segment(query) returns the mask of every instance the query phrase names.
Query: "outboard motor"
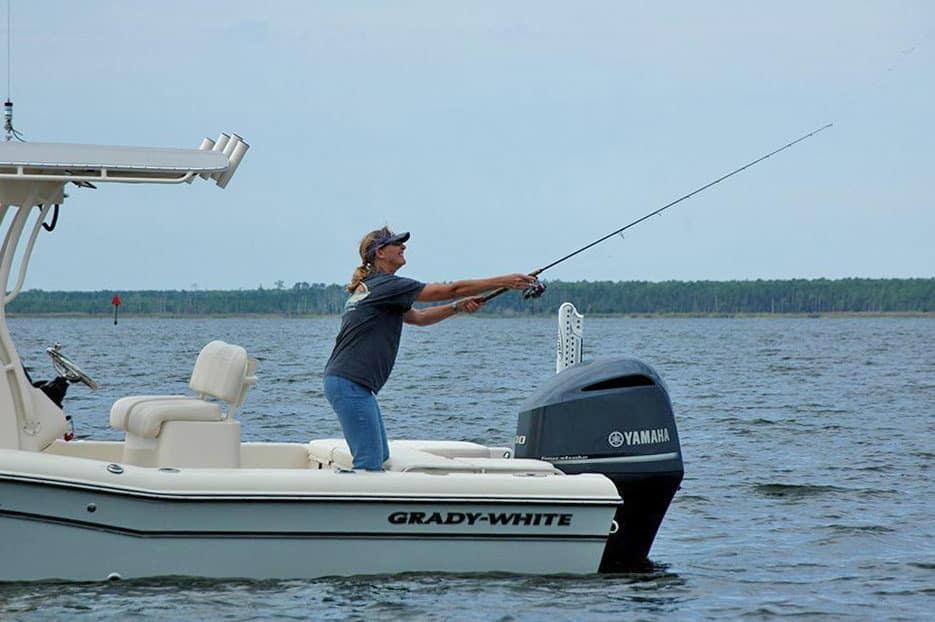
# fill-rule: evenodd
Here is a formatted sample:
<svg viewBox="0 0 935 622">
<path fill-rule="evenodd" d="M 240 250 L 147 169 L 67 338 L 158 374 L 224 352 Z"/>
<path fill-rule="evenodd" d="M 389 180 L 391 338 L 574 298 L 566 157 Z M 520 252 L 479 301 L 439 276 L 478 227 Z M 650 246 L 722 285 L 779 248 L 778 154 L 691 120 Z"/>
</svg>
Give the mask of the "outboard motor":
<svg viewBox="0 0 935 622">
<path fill-rule="evenodd" d="M 552 378 L 522 405 L 518 421 L 515 451 L 516 458 L 536 458 L 550 462 L 566 473 L 601 473 L 613 481 L 624 501 L 615 516 L 616 529 L 609 537 L 600 566 L 600 572 L 620 572 L 642 569 L 649 564 L 648 555 L 656 533 L 684 474 L 679 438 L 667 389 L 658 374 L 649 366 L 633 358 L 616 357 L 572 364 Z"/>
</svg>

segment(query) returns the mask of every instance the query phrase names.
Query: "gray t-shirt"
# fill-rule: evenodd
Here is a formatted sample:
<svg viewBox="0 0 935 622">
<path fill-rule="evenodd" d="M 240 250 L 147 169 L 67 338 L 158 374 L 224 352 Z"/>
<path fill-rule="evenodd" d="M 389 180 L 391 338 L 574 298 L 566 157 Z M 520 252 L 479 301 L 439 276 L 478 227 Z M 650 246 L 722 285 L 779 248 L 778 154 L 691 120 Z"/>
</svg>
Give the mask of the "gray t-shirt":
<svg viewBox="0 0 935 622">
<path fill-rule="evenodd" d="M 352 294 L 345 304 L 340 331 L 336 339 L 335 346 L 326 366 L 324 376 L 335 375 L 351 380 L 368 388 L 376 394 L 386 382 L 393 368 L 397 354 L 403 321 L 403 316 L 412 306 L 426 285 L 415 280 L 386 273 L 377 273 L 362 280 L 365 291 Z"/>
</svg>

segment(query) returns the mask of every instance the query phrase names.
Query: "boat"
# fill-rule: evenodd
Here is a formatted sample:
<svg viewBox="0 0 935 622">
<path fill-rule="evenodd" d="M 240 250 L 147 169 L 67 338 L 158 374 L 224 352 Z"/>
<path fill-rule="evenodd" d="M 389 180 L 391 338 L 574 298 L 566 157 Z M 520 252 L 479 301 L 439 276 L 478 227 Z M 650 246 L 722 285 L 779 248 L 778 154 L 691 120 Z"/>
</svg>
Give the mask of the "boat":
<svg viewBox="0 0 935 622">
<path fill-rule="evenodd" d="M 262 390 L 262 372 L 244 347 L 215 339 L 205 344 L 193 364 L 189 395 L 153 394 L 121 397 L 110 409 L 110 425 L 124 434 L 124 441 L 74 440 L 63 404 L 71 384 L 96 384 L 56 343 L 47 350 L 56 375 L 50 380 L 33 380 L 21 361 L 7 325 L 7 306 L 22 290 L 30 258 L 40 234 L 55 227 L 67 185 L 186 184 L 202 179 L 226 187 L 250 146 L 235 134 L 221 134 L 217 140 L 205 139 L 198 150 L 5 142 L 0 145 L 0 214 L 3 224 L 0 324 L 0 581 L 91 581 L 177 575 L 217 578 L 302 578 L 411 572 L 573 574 L 627 571 L 647 563 L 652 542 L 683 474 L 680 444 L 666 384 L 649 365 L 626 357 L 580 361 L 580 315 L 565 307 L 559 320 L 565 346 L 558 354 L 557 373 L 519 406 L 514 446 L 494 447 L 465 441 L 393 440 L 384 472 L 355 471 L 343 439 L 304 439 L 300 442 L 241 442 L 241 416 L 250 392 Z"/>
</svg>

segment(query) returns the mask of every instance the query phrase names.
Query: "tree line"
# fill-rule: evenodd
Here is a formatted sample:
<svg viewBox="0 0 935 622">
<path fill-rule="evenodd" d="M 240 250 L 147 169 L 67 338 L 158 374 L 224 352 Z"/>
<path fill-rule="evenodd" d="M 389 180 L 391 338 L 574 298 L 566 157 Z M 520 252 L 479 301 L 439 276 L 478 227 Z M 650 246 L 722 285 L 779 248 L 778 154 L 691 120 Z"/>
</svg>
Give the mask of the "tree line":
<svg viewBox="0 0 935 622">
<path fill-rule="evenodd" d="M 844 279 L 721 281 L 612 282 L 608 281 L 546 282 L 546 290 L 540 298 L 525 300 L 516 292 L 508 292 L 490 301 L 481 313 L 504 315 L 530 315 L 555 313 L 562 302 L 570 301 L 584 314 L 687 314 L 710 315 L 750 314 L 791 314 L 935 312 L 935 278 L 889 279 L 848 278 Z M 228 315 L 266 314 L 295 316 L 340 314 L 348 294 L 341 285 L 301 282 L 290 288 L 234 290 L 65 291 L 27 290 L 6 307 L 10 314 L 77 314 L 100 315 L 113 313 L 112 297 L 119 294 L 121 300 L 120 313 L 139 315 Z"/>
</svg>

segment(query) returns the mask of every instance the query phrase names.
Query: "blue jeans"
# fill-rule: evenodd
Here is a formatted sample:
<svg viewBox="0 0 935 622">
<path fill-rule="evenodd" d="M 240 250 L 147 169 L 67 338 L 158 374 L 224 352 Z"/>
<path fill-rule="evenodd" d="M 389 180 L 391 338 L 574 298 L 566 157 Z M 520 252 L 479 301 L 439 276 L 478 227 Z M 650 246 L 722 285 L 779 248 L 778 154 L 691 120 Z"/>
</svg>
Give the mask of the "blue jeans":
<svg viewBox="0 0 935 622">
<path fill-rule="evenodd" d="M 383 471 L 383 462 L 389 458 L 389 448 L 381 413 L 375 395 L 367 388 L 357 383 L 342 377 L 330 375 L 324 378 L 324 389 L 325 395 L 337 415 L 352 455 L 354 468 L 375 471 Z"/>
</svg>

